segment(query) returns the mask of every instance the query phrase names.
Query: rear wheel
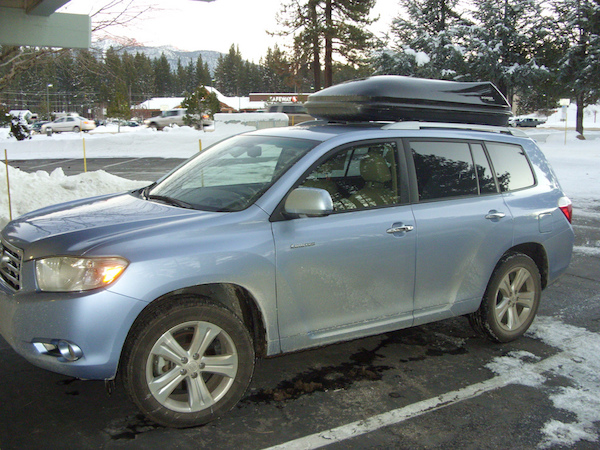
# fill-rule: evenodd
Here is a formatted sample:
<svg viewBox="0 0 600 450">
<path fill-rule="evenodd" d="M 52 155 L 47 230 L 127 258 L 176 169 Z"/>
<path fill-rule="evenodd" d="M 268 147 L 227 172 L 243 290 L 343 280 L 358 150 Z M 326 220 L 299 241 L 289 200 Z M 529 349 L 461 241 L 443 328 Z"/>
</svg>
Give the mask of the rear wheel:
<svg viewBox="0 0 600 450">
<path fill-rule="evenodd" d="M 78 133 L 79 133 L 80 129 L 80 127 L 76 126 L 73 128 L 73 132 Z"/>
<path fill-rule="evenodd" d="M 171 304 L 163 304 L 150 313 L 135 326 L 124 353 L 123 380 L 128 394 L 146 416 L 162 425 L 180 428 L 201 425 L 220 416 L 233 407 L 244 394 L 253 374 L 255 356 L 251 338 L 243 323 L 229 310 L 215 305 L 199 304 L 193 299 L 180 299 Z"/>
<path fill-rule="evenodd" d="M 497 342 L 508 342 L 516 339 L 525 333 L 533 321 L 540 303 L 541 293 L 541 279 L 539 271 L 533 260 L 524 254 L 514 253 L 507 255 L 500 261 L 492 275 L 485 293 L 479 310 L 469 316 L 469 320 L 474 329 L 484 336 Z"/>
</svg>

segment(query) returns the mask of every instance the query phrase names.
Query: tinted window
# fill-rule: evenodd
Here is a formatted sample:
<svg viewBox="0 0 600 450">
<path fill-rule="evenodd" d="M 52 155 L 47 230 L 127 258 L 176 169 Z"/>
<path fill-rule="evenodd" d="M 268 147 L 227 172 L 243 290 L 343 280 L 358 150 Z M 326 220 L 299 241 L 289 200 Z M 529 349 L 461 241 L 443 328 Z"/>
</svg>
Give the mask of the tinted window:
<svg viewBox="0 0 600 450">
<path fill-rule="evenodd" d="M 497 143 L 491 143 L 487 142 L 486 146 L 492 162 L 500 188 L 501 192 L 511 191 L 535 185 L 535 179 L 524 151 L 520 146 L 516 145 Z"/>
<path fill-rule="evenodd" d="M 492 193 L 496 193 L 497 191 L 496 185 L 490 165 L 483 148 L 482 144 L 470 144 L 475 166 L 480 192 L 481 194 Z"/>
<path fill-rule="evenodd" d="M 473 195 L 478 195 L 478 186 L 477 179 L 469 144 L 458 142 L 442 142 L 414 141 L 410 143 L 415 166 L 420 200 L 431 200 L 440 198 Z"/>
<path fill-rule="evenodd" d="M 396 144 L 392 142 L 352 147 L 335 153 L 310 173 L 301 186 L 325 189 L 331 194 L 335 211 L 339 212 L 398 204 L 400 200 L 397 172 L 398 173 Z"/>
</svg>

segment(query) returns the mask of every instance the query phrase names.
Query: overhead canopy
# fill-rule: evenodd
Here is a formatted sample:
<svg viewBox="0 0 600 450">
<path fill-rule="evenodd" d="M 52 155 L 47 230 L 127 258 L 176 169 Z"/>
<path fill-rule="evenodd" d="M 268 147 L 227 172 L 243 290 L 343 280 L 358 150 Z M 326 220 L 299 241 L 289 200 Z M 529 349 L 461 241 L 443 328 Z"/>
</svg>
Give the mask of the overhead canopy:
<svg viewBox="0 0 600 450">
<path fill-rule="evenodd" d="M 91 19 L 88 15 L 56 13 L 59 8 L 66 4 L 70 0 L 0 0 L 0 44 L 7 45 L 44 46 L 70 48 L 88 48 L 91 43 Z"/>
<path fill-rule="evenodd" d="M 0 45 L 35 46 L 71 48 L 89 48 L 91 44 L 91 16 L 79 14 L 57 13 L 58 9 L 67 4 L 71 0 L 0 0 Z M 215 0 L 192 0 L 197 1 L 210 2 Z"/>
</svg>

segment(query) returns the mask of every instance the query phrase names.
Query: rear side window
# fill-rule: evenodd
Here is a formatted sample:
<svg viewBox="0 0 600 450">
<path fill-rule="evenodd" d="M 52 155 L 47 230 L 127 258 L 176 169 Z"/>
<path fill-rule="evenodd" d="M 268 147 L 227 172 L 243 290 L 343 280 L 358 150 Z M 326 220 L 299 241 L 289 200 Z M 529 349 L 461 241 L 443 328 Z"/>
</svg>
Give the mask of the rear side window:
<svg viewBox="0 0 600 450">
<path fill-rule="evenodd" d="M 504 192 L 516 190 L 532 186 L 536 183 L 531 167 L 523 149 L 521 146 L 509 144 L 486 142 L 486 146 L 492 162 L 501 191 Z"/>
<path fill-rule="evenodd" d="M 478 185 L 477 176 L 469 143 L 463 142 L 431 141 L 412 141 L 410 144 L 414 160 L 419 194 L 419 200 L 430 200 L 450 197 L 478 195 Z"/>
</svg>

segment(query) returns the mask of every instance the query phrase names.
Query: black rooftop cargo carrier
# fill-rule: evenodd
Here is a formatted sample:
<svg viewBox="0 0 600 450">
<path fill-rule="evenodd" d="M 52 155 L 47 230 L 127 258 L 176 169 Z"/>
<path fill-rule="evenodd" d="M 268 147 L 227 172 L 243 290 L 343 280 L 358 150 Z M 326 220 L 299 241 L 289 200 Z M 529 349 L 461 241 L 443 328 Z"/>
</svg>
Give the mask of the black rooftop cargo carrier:
<svg viewBox="0 0 600 450">
<path fill-rule="evenodd" d="M 458 82 L 387 75 L 383 75 L 344 83 L 326 88 L 310 96 L 305 104 L 309 114 L 316 118 L 331 121 L 353 122 L 360 121 L 419 121 L 476 124 L 498 126 L 508 126 L 508 118 L 512 115 L 510 105 L 494 84 L 487 82 Z"/>
</svg>

